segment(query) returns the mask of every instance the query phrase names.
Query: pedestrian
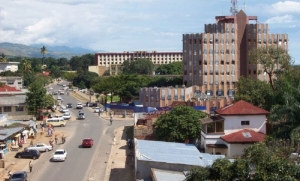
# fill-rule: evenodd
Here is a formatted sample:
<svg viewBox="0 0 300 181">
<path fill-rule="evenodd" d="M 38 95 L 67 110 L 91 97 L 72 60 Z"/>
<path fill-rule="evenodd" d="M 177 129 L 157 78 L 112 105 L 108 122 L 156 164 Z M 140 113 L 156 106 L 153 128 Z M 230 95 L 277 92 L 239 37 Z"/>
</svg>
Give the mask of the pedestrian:
<svg viewBox="0 0 300 181">
<path fill-rule="evenodd" d="M 111 126 L 113 121 L 111 117 L 110 122 L 110 124 Z"/>
<path fill-rule="evenodd" d="M 32 170 L 33 164 L 31 160 L 29 163 L 29 171 L 32 172 Z"/>
<path fill-rule="evenodd" d="M 56 134 L 55 137 L 55 143 L 58 144 L 58 138 Z"/>
<path fill-rule="evenodd" d="M 53 150 L 53 141 L 51 137 L 49 143 L 51 146 Z"/>
<path fill-rule="evenodd" d="M 12 176 L 11 170 L 7 172 L 9 173 L 8 174 L 9 178 Z"/>
<path fill-rule="evenodd" d="M 65 142 L 65 139 L 63 134 L 61 138 L 62 140 L 62 144 L 66 143 Z"/>
<path fill-rule="evenodd" d="M 98 114 L 98 116 L 100 116 L 100 112 L 101 113 L 99 109 Z"/>
</svg>

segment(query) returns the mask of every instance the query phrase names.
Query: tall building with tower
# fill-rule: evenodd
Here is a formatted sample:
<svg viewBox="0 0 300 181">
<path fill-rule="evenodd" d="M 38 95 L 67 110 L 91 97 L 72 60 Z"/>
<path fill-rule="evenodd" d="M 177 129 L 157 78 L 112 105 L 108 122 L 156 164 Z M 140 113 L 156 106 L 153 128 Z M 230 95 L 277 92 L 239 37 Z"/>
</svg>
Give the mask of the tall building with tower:
<svg viewBox="0 0 300 181">
<path fill-rule="evenodd" d="M 237 4 L 237 0 L 231 0 L 232 6 L 230 10 L 231 15 L 227 16 L 215 16 L 216 22 L 212 24 L 204 24 L 204 33 L 187 34 L 183 34 L 183 84 L 186 86 L 191 86 L 195 85 L 200 86 L 200 91 L 208 96 L 219 97 L 233 97 L 236 83 L 240 76 L 256 78 L 264 81 L 268 81 L 268 77 L 264 73 L 260 73 L 263 68 L 261 64 L 251 64 L 248 58 L 248 52 L 253 48 L 257 48 L 269 46 L 281 47 L 288 52 L 288 34 L 273 34 L 269 33 L 268 24 L 262 24 L 257 21 L 257 16 L 247 16 L 243 10 L 238 11 Z"/>
</svg>

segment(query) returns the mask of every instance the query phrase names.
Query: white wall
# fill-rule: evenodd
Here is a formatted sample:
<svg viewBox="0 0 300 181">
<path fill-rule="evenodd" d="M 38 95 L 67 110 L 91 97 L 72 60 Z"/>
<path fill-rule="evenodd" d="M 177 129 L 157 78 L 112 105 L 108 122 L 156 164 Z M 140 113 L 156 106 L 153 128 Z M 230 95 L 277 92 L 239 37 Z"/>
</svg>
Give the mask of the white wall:
<svg viewBox="0 0 300 181">
<path fill-rule="evenodd" d="M 230 134 L 237 131 L 244 129 L 251 129 L 257 132 L 260 132 L 266 134 L 266 116 L 264 115 L 245 115 L 237 116 L 239 115 L 236 115 L 232 116 L 221 116 L 225 118 L 224 125 L 224 129 L 225 135 Z M 250 121 L 250 124 L 248 125 L 241 125 L 241 121 Z"/>
<path fill-rule="evenodd" d="M 243 150 L 254 144 L 228 144 L 228 148 L 227 157 L 230 158 L 240 156 L 241 156 L 244 154 Z"/>
<path fill-rule="evenodd" d="M 7 63 L 9 62 L 5 63 L 0 63 L 0 72 L 6 71 L 10 70 L 10 71 L 14 72 L 18 70 L 18 64 L 20 63 L 16 62 L 16 63 L 11 62 Z"/>
</svg>

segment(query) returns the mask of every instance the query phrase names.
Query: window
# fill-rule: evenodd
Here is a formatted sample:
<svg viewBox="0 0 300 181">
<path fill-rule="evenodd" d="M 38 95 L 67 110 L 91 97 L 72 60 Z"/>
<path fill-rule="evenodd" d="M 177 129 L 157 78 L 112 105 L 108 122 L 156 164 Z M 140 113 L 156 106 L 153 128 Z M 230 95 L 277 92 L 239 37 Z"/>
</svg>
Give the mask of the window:
<svg viewBox="0 0 300 181">
<path fill-rule="evenodd" d="M 3 108 L 3 112 L 11 112 L 11 107 L 9 106 L 4 106 Z"/>
<path fill-rule="evenodd" d="M 250 121 L 241 121 L 241 125 L 250 125 Z"/>
<path fill-rule="evenodd" d="M 16 106 L 15 108 L 16 112 L 23 112 L 24 111 L 24 107 L 22 106 Z"/>
</svg>

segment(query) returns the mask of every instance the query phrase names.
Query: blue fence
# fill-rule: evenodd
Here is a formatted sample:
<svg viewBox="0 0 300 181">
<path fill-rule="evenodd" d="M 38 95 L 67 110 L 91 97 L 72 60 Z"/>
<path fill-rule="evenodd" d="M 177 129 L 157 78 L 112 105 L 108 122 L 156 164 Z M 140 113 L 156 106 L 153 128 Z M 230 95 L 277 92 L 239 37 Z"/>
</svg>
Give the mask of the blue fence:
<svg viewBox="0 0 300 181">
<path fill-rule="evenodd" d="M 106 107 L 108 109 L 126 110 L 131 110 L 135 113 L 139 113 L 144 112 L 148 113 L 158 111 L 167 111 L 173 109 L 170 107 L 145 107 L 135 106 L 131 106 L 128 104 L 106 104 L 105 108 Z M 206 110 L 206 106 L 194 106 L 193 108 L 199 111 Z"/>
</svg>

